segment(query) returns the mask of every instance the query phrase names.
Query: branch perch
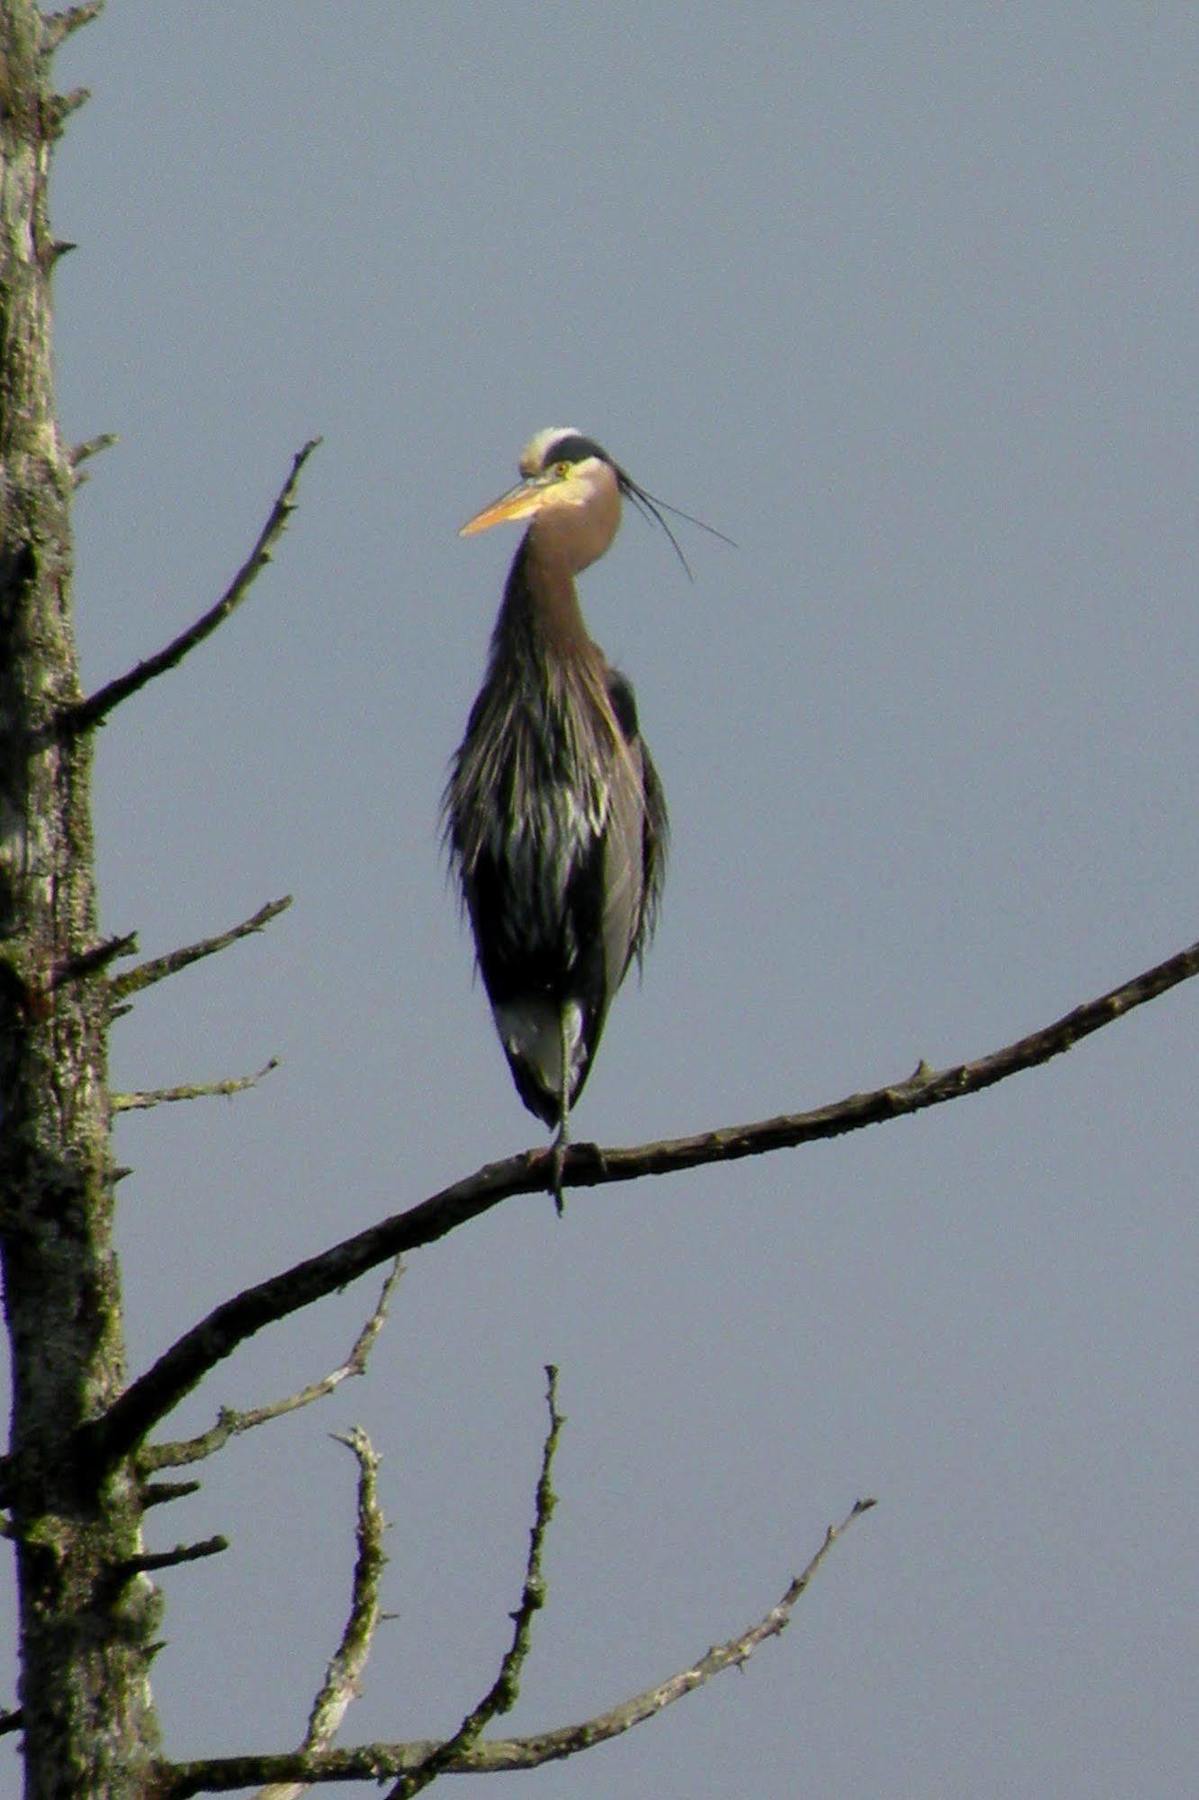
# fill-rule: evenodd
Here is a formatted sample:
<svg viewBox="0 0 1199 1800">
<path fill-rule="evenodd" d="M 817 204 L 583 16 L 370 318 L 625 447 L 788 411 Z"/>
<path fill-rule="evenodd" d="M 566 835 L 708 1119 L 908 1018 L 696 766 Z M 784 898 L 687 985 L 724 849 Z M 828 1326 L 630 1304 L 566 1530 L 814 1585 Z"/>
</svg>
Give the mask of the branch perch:
<svg viewBox="0 0 1199 1800">
<path fill-rule="evenodd" d="M 255 914 L 222 933 L 182 947 L 141 964 L 112 980 L 108 986 L 111 999 L 118 1001 L 138 992 L 178 972 L 199 960 L 218 953 L 244 937 L 258 932 L 292 905 L 292 895 L 286 895 L 262 906 Z"/>
<path fill-rule="evenodd" d="M 535 1768 L 587 1750 L 647 1720 L 726 1669 L 743 1665 L 761 1643 L 785 1630 L 793 1610 L 833 1546 L 855 1520 L 875 1504 L 871 1498 L 857 1501 L 840 1525 L 829 1528 L 819 1549 L 766 1615 L 741 1634 L 709 1650 L 688 1667 L 601 1714 L 579 1723 L 529 1737 L 483 1740 L 461 1750 L 441 1772 L 483 1774 Z M 419 1741 L 404 1743 L 380 1743 L 304 1757 L 299 1755 L 221 1758 L 167 1766 L 159 1774 L 161 1800 L 185 1800 L 199 1792 L 228 1792 L 266 1780 L 316 1783 L 414 1776 L 445 1746 Z"/>
<path fill-rule="evenodd" d="M 59 718 L 62 731 L 78 734 L 98 726 L 121 703 L 162 674 L 177 666 L 185 656 L 214 632 L 242 602 L 262 568 L 270 562 L 276 544 L 296 507 L 295 497 L 301 470 L 321 440 L 313 437 L 294 457 L 291 471 L 250 554 L 218 602 L 162 650 L 102 687 L 89 697 L 64 710 Z"/>
<path fill-rule="evenodd" d="M 149 1432 L 212 1368 L 258 1331 L 356 1279 L 381 1262 L 433 1242 L 513 1195 L 548 1190 L 554 1173 L 552 1151 L 529 1151 L 482 1168 L 424 1201 L 227 1300 L 182 1336 L 98 1418 L 77 1430 L 73 1443 L 94 1479 L 116 1459 L 134 1450 Z M 561 1173 L 570 1186 L 595 1186 L 731 1160 L 832 1137 L 964 1097 L 1053 1058 L 1087 1036 L 1199 973 L 1199 942 L 1038 1031 L 982 1059 L 935 1072 L 922 1064 L 910 1079 L 807 1112 L 629 1149 L 605 1149 L 583 1142 L 569 1147 Z M 7 1496 L 10 1463 L 0 1464 L 0 1502 Z"/>
</svg>

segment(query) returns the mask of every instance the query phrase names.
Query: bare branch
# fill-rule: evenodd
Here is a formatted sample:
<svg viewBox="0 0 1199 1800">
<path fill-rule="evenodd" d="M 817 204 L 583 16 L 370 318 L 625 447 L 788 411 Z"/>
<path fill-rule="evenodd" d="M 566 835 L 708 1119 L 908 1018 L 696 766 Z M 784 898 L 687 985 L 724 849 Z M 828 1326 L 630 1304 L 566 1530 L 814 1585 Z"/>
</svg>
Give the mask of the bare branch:
<svg viewBox="0 0 1199 1800">
<path fill-rule="evenodd" d="M 545 1590 L 541 1570 L 541 1555 L 545 1534 L 556 1503 L 551 1483 L 553 1461 L 564 1421 L 557 1408 L 557 1368 L 548 1364 L 546 1368 L 549 1421 L 535 1499 L 535 1510 L 521 1600 L 513 1619 L 513 1636 L 494 1683 L 476 1707 L 464 1717 L 457 1731 L 415 1770 L 401 1777 L 390 1791 L 387 1800 L 409 1800 L 433 1782 L 478 1742 L 491 1719 L 509 1711 L 518 1699 L 520 1674 L 531 1643 L 532 1617 L 543 1606 Z"/>
<path fill-rule="evenodd" d="M 191 1100 L 203 1097 L 228 1097 L 255 1087 L 263 1078 L 279 1066 L 278 1058 L 272 1058 L 261 1069 L 251 1075 L 208 1083 L 186 1084 L 169 1088 L 110 1094 L 111 1112 L 149 1109 L 161 1104 Z"/>
<path fill-rule="evenodd" d="M 242 602 L 262 568 L 271 561 L 273 550 L 296 506 L 295 496 L 300 473 L 320 439 L 310 439 L 295 456 L 290 473 L 251 552 L 220 600 L 165 648 L 112 681 L 86 699 L 64 710 L 60 717 L 60 729 L 71 734 L 86 731 L 100 724 L 118 705 L 159 676 L 178 665 L 189 652 L 209 637 Z"/>
<path fill-rule="evenodd" d="M 150 960 L 114 979 L 110 984 L 109 992 L 114 1001 L 136 993 L 178 972 L 199 960 L 218 953 L 246 936 L 256 933 L 292 905 L 292 895 L 286 895 L 264 905 L 252 916 L 222 933 L 179 948 L 162 956 Z"/>
<path fill-rule="evenodd" d="M 201 1483 L 197 1480 L 171 1482 L 149 1483 L 143 1487 L 141 1496 L 143 1507 L 148 1508 L 156 1505 L 168 1503 L 190 1496 L 200 1491 Z"/>
<path fill-rule="evenodd" d="M 359 1463 L 356 1534 L 357 1554 L 349 1615 L 337 1650 L 327 1668 L 324 1683 L 314 1702 L 301 1750 L 304 1754 L 323 1750 L 333 1741 L 351 1701 L 356 1698 L 379 1618 L 379 1586 L 386 1559 L 383 1549 L 385 1521 L 377 1500 L 377 1458 L 366 1432 L 357 1427 L 335 1439 L 350 1448 Z M 260 1790 L 257 1800 L 297 1800 L 310 1783 L 272 1783 Z"/>
<path fill-rule="evenodd" d="M 99 16 L 103 8 L 104 0 L 86 0 L 85 4 L 77 4 L 57 13 L 45 15 L 42 19 L 41 51 L 44 57 L 51 57 L 66 38 Z"/>
<path fill-rule="evenodd" d="M 98 1418 L 76 1431 L 75 1446 L 95 1479 L 113 1460 L 134 1450 L 149 1432 L 211 1369 L 256 1332 L 353 1281 L 383 1261 L 436 1241 L 510 1197 L 547 1189 L 552 1173 L 553 1151 L 528 1151 L 479 1170 L 422 1202 L 227 1300 L 181 1337 Z M 571 1186 L 594 1186 L 697 1167 L 834 1137 L 975 1093 L 1071 1048 L 1076 1042 L 1199 973 L 1198 943 L 1051 1024 L 980 1060 L 933 1072 L 922 1063 L 910 1079 L 811 1111 L 629 1149 L 607 1149 L 581 1143 L 570 1146 L 562 1173 Z M 8 1491 L 10 1460 L 0 1464 L 0 1501 Z"/>
<path fill-rule="evenodd" d="M 860 1515 L 874 1506 L 874 1499 L 858 1500 L 840 1525 L 828 1529 L 819 1549 L 766 1615 L 737 1636 L 707 1651 L 691 1665 L 606 1712 L 579 1723 L 529 1737 L 485 1740 L 463 1748 L 441 1772 L 482 1774 L 531 1769 L 581 1753 L 640 1724 L 728 1668 L 742 1666 L 761 1644 L 785 1630 L 794 1608 L 835 1543 Z M 159 1774 L 161 1800 L 181 1800 L 200 1792 L 228 1792 L 266 1780 L 298 1780 L 315 1783 L 413 1776 L 436 1756 L 441 1745 L 418 1741 L 392 1744 L 382 1743 L 308 1756 L 293 1755 L 212 1759 L 164 1767 Z"/>
<path fill-rule="evenodd" d="M 107 449 L 113 447 L 120 442 L 119 434 L 111 432 L 98 434 L 72 447 L 68 453 L 68 461 L 73 469 L 77 470 L 80 464 Z"/>
<path fill-rule="evenodd" d="M 48 984 L 49 990 L 55 990 L 67 982 L 86 978 L 102 971 L 118 958 L 137 953 L 137 939 L 136 932 L 104 939 L 68 960 L 55 969 Z"/>
<path fill-rule="evenodd" d="M 0 1713 L 0 1735 L 17 1731 L 23 1729 L 24 1719 L 23 1710 L 19 1708 Z"/>
<path fill-rule="evenodd" d="M 173 1549 L 161 1552 L 150 1552 L 126 1559 L 112 1569 L 112 1579 L 119 1584 L 123 1584 L 138 1574 L 158 1571 L 183 1564 L 200 1560 L 222 1553 L 229 1548 L 229 1542 L 224 1536 L 218 1535 L 209 1539 L 187 1544 L 178 1544 Z"/>
<path fill-rule="evenodd" d="M 43 106 L 43 117 L 48 134 L 53 138 L 61 135 L 66 119 L 90 100 L 92 92 L 87 87 L 81 86 L 62 93 L 53 93 L 47 96 Z"/>
<path fill-rule="evenodd" d="M 397 1258 L 384 1283 L 377 1305 L 360 1332 L 346 1360 L 330 1374 L 289 1396 L 258 1408 L 244 1411 L 222 1408 L 215 1424 L 210 1430 L 191 1439 L 147 1447 L 139 1454 L 139 1469 L 145 1474 L 166 1467 L 183 1466 L 202 1459 L 222 1448 L 232 1437 L 306 1406 L 330 1394 L 345 1380 L 364 1374 L 370 1353 L 386 1319 L 392 1292 L 403 1271 L 402 1261 Z"/>
</svg>

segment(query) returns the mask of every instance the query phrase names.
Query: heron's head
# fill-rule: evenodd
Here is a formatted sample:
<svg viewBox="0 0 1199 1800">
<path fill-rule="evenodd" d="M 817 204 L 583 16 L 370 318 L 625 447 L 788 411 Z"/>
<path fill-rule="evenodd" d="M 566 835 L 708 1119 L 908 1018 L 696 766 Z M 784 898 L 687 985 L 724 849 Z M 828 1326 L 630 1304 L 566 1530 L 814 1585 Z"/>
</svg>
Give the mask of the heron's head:
<svg viewBox="0 0 1199 1800">
<path fill-rule="evenodd" d="M 621 498 L 631 500 L 639 510 L 663 529 L 689 576 L 690 570 L 662 508 L 723 539 L 723 534 L 660 500 L 641 487 L 594 441 L 572 427 L 547 427 L 535 434 L 520 456 L 521 481 L 461 526 L 460 535 L 471 535 L 506 521 L 532 520 L 531 528 L 553 535 L 579 570 L 604 553 L 619 526 Z"/>
<path fill-rule="evenodd" d="M 462 525 L 460 535 L 471 535 L 503 522 L 532 519 L 590 540 L 597 524 L 608 544 L 619 522 L 622 474 L 601 447 L 572 427 L 548 427 L 538 432 L 524 449 L 518 462 L 523 480 Z"/>
</svg>

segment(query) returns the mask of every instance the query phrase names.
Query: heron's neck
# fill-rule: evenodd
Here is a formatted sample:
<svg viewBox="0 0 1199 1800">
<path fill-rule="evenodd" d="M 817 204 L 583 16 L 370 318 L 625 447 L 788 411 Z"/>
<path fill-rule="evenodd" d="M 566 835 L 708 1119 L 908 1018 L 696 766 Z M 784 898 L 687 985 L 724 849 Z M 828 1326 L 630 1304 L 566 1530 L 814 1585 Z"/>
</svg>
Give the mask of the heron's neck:
<svg viewBox="0 0 1199 1800">
<path fill-rule="evenodd" d="M 552 535 L 529 531 L 521 543 L 510 571 L 496 633 L 514 650 L 536 653 L 543 648 L 559 656 L 581 656 L 590 661 L 597 653 L 589 637 L 578 600 L 573 568 Z"/>
</svg>

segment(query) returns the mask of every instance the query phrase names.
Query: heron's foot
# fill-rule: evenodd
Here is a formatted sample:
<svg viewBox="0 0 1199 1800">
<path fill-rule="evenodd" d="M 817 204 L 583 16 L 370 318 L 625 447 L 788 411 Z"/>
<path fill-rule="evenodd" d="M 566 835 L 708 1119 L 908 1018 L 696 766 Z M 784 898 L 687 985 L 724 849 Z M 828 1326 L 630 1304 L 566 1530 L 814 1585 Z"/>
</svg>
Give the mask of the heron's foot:
<svg viewBox="0 0 1199 1800">
<path fill-rule="evenodd" d="M 558 1217 L 562 1217 L 564 1212 L 564 1200 L 562 1181 L 567 1151 L 569 1147 L 569 1139 L 565 1124 L 559 1130 L 550 1150 L 551 1164 L 550 1187 Z"/>
</svg>

